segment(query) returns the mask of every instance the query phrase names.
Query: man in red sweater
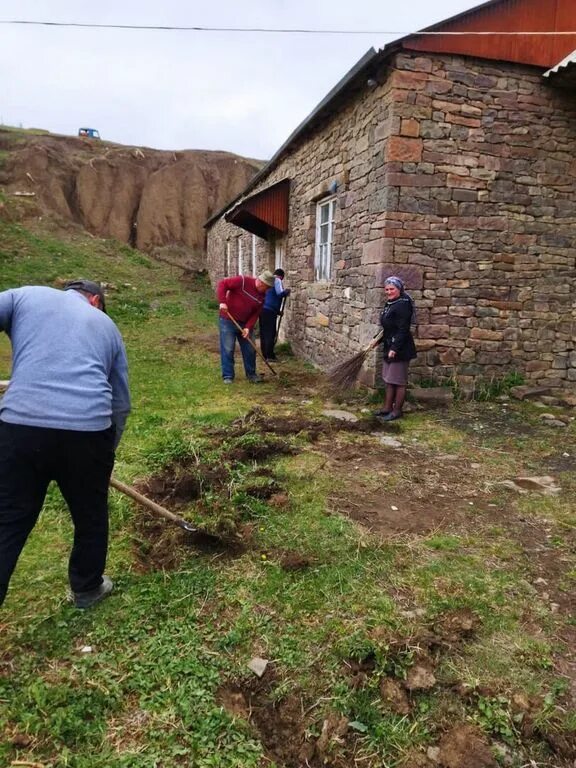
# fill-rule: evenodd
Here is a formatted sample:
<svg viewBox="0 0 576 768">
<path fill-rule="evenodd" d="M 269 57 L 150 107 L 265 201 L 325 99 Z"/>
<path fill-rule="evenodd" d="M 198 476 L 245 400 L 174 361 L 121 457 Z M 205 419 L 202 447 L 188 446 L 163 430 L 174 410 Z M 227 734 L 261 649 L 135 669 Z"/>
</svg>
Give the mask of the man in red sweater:
<svg viewBox="0 0 576 768">
<path fill-rule="evenodd" d="M 274 285 L 274 275 L 269 271 L 265 271 L 258 277 L 240 275 L 223 279 L 217 285 L 216 293 L 220 311 L 219 318 L 222 377 L 225 384 L 231 384 L 234 379 L 234 355 L 236 338 L 239 343 L 247 379 L 253 383 L 259 383 L 260 380 L 256 372 L 256 351 L 249 341 L 252 337 L 254 326 L 260 314 L 267 290 Z M 234 319 L 242 328 L 241 333 L 230 318 Z"/>
</svg>

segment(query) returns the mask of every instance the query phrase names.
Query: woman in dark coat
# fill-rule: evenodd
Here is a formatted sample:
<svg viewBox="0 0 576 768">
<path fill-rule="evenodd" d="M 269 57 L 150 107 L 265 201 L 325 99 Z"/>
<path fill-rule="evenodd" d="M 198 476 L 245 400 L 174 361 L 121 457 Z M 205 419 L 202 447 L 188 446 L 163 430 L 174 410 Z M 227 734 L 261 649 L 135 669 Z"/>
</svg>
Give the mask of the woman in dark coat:
<svg viewBox="0 0 576 768">
<path fill-rule="evenodd" d="M 391 421 L 401 418 L 406 393 L 409 362 L 416 357 L 416 349 L 410 327 L 415 311 L 412 299 L 405 291 L 403 281 L 398 277 L 392 276 L 385 279 L 384 288 L 387 300 L 379 319 L 384 333 L 382 341 L 384 352 L 384 358 L 382 374 L 386 389 L 384 408 L 375 414 L 385 421 Z"/>
</svg>

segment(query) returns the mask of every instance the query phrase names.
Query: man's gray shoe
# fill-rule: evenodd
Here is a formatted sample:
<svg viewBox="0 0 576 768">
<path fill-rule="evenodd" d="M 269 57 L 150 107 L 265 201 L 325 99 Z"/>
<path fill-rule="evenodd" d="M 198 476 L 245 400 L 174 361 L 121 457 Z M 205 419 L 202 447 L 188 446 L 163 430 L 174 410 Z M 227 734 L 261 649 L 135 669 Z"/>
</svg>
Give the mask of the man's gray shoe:
<svg viewBox="0 0 576 768">
<path fill-rule="evenodd" d="M 258 376 L 249 377 L 248 380 L 251 384 L 259 384 L 263 382 L 263 381 L 261 377 L 257 375 Z"/>
<path fill-rule="evenodd" d="M 227 385 L 231 385 L 233 382 L 233 380 L 229 378 L 224 378 L 223 380 L 223 384 Z"/>
<path fill-rule="evenodd" d="M 86 609 L 105 599 L 113 590 L 113 583 L 111 579 L 104 574 L 102 583 L 99 587 L 93 590 L 84 592 L 77 592 L 73 593 L 73 601 L 76 608 L 82 609 Z"/>
</svg>

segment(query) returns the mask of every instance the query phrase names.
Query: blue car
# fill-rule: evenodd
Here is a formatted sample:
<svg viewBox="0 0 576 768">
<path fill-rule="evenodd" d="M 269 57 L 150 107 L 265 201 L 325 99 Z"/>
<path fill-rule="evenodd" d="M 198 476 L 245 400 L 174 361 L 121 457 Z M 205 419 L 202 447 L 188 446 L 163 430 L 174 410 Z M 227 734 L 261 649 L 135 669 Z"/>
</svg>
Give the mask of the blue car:
<svg viewBox="0 0 576 768">
<path fill-rule="evenodd" d="M 80 128 L 78 131 L 78 136 L 85 138 L 100 139 L 100 135 L 98 130 L 91 128 Z"/>
</svg>

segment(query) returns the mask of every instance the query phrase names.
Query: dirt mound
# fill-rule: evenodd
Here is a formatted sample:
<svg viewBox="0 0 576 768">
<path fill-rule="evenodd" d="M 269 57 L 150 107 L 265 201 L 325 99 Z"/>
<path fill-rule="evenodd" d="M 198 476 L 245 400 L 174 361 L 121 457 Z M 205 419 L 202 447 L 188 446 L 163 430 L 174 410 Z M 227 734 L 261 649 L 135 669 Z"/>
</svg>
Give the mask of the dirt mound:
<svg viewBox="0 0 576 768">
<path fill-rule="evenodd" d="M 0 129 L 0 151 L 6 155 L 0 169 L 0 183 L 9 194 L 17 192 L 29 194 L 44 213 L 55 214 L 61 221 L 77 223 L 96 236 L 114 238 L 148 252 L 172 246 L 177 250 L 178 258 L 194 268 L 203 268 L 205 238 L 202 224 L 216 211 L 241 191 L 262 164 L 226 152 L 193 150 L 173 152 L 125 146 L 56 135 L 35 135 Z"/>
</svg>

